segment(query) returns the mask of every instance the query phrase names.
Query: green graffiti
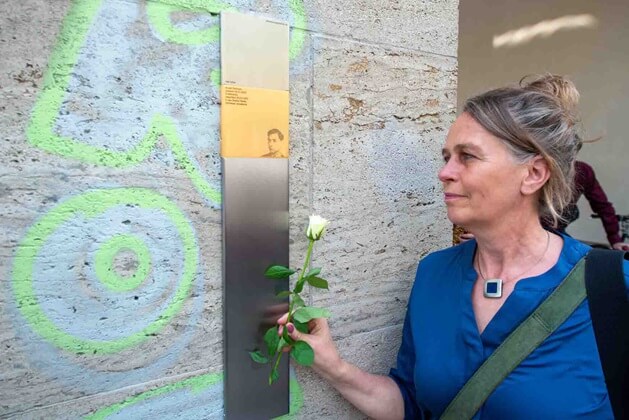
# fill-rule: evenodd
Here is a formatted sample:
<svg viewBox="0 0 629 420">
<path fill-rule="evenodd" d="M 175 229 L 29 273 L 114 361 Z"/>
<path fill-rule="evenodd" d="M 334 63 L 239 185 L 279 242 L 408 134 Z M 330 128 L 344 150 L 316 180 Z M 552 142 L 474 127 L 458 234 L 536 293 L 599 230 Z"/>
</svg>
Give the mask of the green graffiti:
<svg viewBox="0 0 629 420">
<path fill-rule="evenodd" d="M 125 408 L 146 400 L 157 397 L 183 389 L 188 388 L 194 393 L 201 393 L 211 386 L 216 384 L 224 379 L 222 374 L 207 374 L 191 378 L 148 391 L 126 399 L 123 401 L 101 409 L 85 417 L 84 420 L 103 420 L 110 416 L 118 413 Z M 296 379 L 290 378 L 290 397 L 291 395 L 289 414 L 275 418 L 275 420 L 292 420 L 303 405 L 303 394 L 300 386 Z"/>
<path fill-rule="evenodd" d="M 153 124 L 150 132 L 154 133 L 155 138 L 157 138 L 157 133 L 161 132 L 165 139 L 170 143 L 173 154 L 179 163 L 183 168 L 192 181 L 196 188 L 206 197 L 217 204 L 221 204 L 221 195 L 208 184 L 197 169 L 186 153 L 184 145 L 177 133 L 176 126 L 172 119 L 157 114 L 153 119 Z"/>
<path fill-rule="evenodd" d="M 42 92 L 34 107 L 27 131 L 27 137 L 31 144 L 49 152 L 93 164 L 119 168 L 135 165 L 147 159 L 161 134 L 170 146 L 177 161 L 191 179 L 196 188 L 207 198 L 217 204 L 221 204 L 221 194 L 209 185 L 187 154 L 174 122 L 171 118 L 158 114 L 153 116 L 149 130 L 137 145 L 127 152 L 118 152 L 86 144 L 69 137 L 59 136 L 54 133 L 54 125 L 62 105 L 73 69 L 77 62 L 79 53 L 92 22 L 102 2 L 88 1 L 86 2 L 76 2 L 64 20 L 58 43 L 51 56 L 44 79 Z"/>
<path fill-rule="evenodd" d="M 163 0 L 163 2 L 147 2 L 147 15 L 153 27 L 164 40 L 174 43 L 190 45 L 201 45 L 220 40 L 220 29 L 218 25 L 201 30 L 191 31 L 186 31 L 176 28 L 170 20 L 170 14 L 176 11 L 185 10 L 215 14 L 225 11 L 237 11 L 235 7 L 215 1 L 196 0 Z M 307 25 L 306 15 L 302 0 L 288 0 L 289 6 L 293 16 L 293 32 L 289 44 L 289 59 L 293 60 L 301 53 L 305 40 Z"/>
<path fill-rule="evenodd" d="M 119 188 L 108 190 L 94 190 L 67 200 L 39 219 L 28 231 L 16 250 L 14 261 L 12 285 L 18 308 L 35 332 L 58 347 L 72 352 L 94 354 L 111 354 L 133 347 L 164 328 L 181 309 L 189 295 L 198 265 L 198 252 L 193 230 L 182 212 L 168 199 L 150 190 L 139 188 Z M 77 338 L 59 329 L 46 315 L 40 306 L 35 291 L 34 269 L 40 251 L 50 236 L 73 217 L 94 218 L 110 208 L 122 205 L 133 205 L 141 208 L 162 211 L 171 219 L 181 239 L 184 258 L 181 280 L 169 306 L 161 313 L 159 318 L 139 332 L 123 338 L 109 341 Z M 33 109 L 26 133 L 28 140 L 32 145 L 48 152 L 87 163 L 115 168 L 123 168 L 137 165 L 148 158 L 160 137 L 169 146 L 178 165 L 183 168 L 201 194 L 216 204 L 222 203 L 221 194 L 208 183 L 187 153 L 174 119 L 161 114 L 152 115 L 147 132 L 132 149 L 122 152 L 114 151 L 84 143 L 73 138 L 55 134 L 55 125 L 69 88 L 73 73 L 90 28 L 104 0 L 75 0 L 62 25 L 57 44 L 50 57 L 41 92 Z M 118 292 L 128 291 L 142 284 L 151 269 L 151 262 L 148 248 L 139 238 L 129 235 L 119 235 L 113 237 L 101 246 L 95 256 L 95 268 L 98 278 L 106 287 Z M 219 42 L 220 28 L 216 25 L 201 30 L 187 31 L 175 27 L 170 20 L 170 15 L 178 9 L 215 14 L 223 10 L 236 10 L 233 6 L 212 0 L 161 0 L 157 2 L 149 0 L 146 4 L 147 17 L 155 31 L 166 41 L 177 44 L 198 45 Z M 222 380 L 222 374 L 211 374 L 193 378 L 146 392 L 96 412 L 86 418 L 105 418 L 132 404 L 184 388 L 189 388 L 194 392 L 200 392 Z M 293 19 L 293 28 L 289 45 L 289 57 L 292 61 L 302 52 L 306 37 L 307 21 L 302 0 L 288 0 Z M 127 277 L 118 275 L 111 270 L 116 253 L 124 249 L 134 252 L 139 263 L 135 273 Z M 290 414 L 279 418 L 283 420 L 293 418 L 303 405 L 302 391 L 297 381 L 290 379 Z M 216 86 L 220 85 L 220 69 L 211 69 L 208 78 Z"/>
<path fill-rule="evenodd" d="M 221 70 L 219 69 L 212 69 L 210 75 L 210 79 L 212 83 L 216 86 L 220 86 L 221 82 Z"/>
<path fill-rule="evenodd" d="M 207 43 L 220 41 L 220 27 L 216 25 L 202 30 L 186 31 L 179 29 L 173 25 L 170 19 L 171 13 L 181 10 L 218 14 L 222 11 L 234 11 L 238 9 L 228 5 L 213 1 L 196 0 L 163 0 L 164 3 L 151 2 L 147 3 L 147 16 L 152 26 L 164 40 L 174 43 L 189 45 L 202 45 Z M 294 17 L 293 30 L 289 43 L 289 61 L 297 58 L 302 51 L 305 40 L 307 20 L 302 0 L 289 0 L 289 6 Z M 220 69 L 211 69 L 210 78 L 213 85 L 218 87 L 221 83 Z"/>
<path fill-rule="evenodd" d="M 137 403 L 185 388 L 190 388 L 193 393 L 199 393 L 222 380 L 222 374 L 207 374 L 191 378 L 148 391 L 142 393 L 127 399 L 123 401 L 101 409 L 85 417 L 84 420 L 103 420 L 110 416 L 119 412 L 123 409 Z"/>
<path fill-rule="evenodd" d="M 77 62 L 81 48 L 101 3 L 96 1 L 75 2 L 64 21 L 58 43 L 51 56 L 44 79 L 42 92 L 34 107 L 27 131 L 27 137 L 31 144 L 49 152 L 88 163 L 118 168 L 133 166 L 145 160 L 151 152 L 161 134 L 171 148 L 175 158 L 204 197 L 218 204 L 222 201 L 220 192 L 215 190 L 204 178 L 186 152 L 181 136 L 177 133 L 176 124 L 171 118 L 158 114 L 152 117 L 149 130 L 135 147 L 125 152 L 117 152 L 83 143 L 72 138 L 56 135 L 54 131 L 54 126 L 69 85 L 72 71 Z M 219 26 L 214 26 L 198 31 L 183 31 L 173 26 L 170 20 L 170 14 L 176 10 L 188 10 L 202 12 L 217 13 L 223 10 L 236 10 L 231 6 L 220 2 L 204 0 L 165 0 L 161 2 L 148 1 L 147 6 L 147 16 L 157 32 L 169 42 L 196 45 L 219 41 Z M 305 39 L 306 17 L 302 0 L 289 0 L 289 6 L 294 17 L 294 27 L 289 46 L 289 59 L 295 59 L 302 50 Z M 220 83 L 220 72 L 214 68 L 210 73 L 210 79 L 217 87 Z"/>
<path fill-rule="evenodd" d="M 292 60 L 296 58 L 302 51 L 305 40 L 307 26 L 306 15 L 302 0 L 288 0 L 290 8 L 294 16 L 294 20 L 293 24 L 294 28 L 289 44 L 289 59 Z"/>
<path fill-rule="evenodd" d="M 294 419 L 296 415 L 301 409 L 303 405 L 303 393 L 301 387 L 296 379 L 290 378 L 289 385 L 290 404 L 289 413 L 285 415 L 276 418 L 275 420 L 289 420 Z"/>
<path fill-rule="evenodd" d="M 143 283 L 149 273 L 150 265 L 150 253 L 148 248 L 140 239 L 135 236 L 129 235 L 116 235 L 102 245 L 96 253 L 95 258 L 95 271 L 100 281 L 111 290 L 121 292 L 131 291 Z M 117 254 L 124 250 L 128 250 L 134 253 L 138 262 L 138 266 L 135 272 L 129 276 L 121 276 L 114 272 L 113 265 L 114 259 Z"/>
<path fill-rule="evenodd" d="M 58 347 L 77 353 L 104 354 L 113 353 L 134 346 L 160 331 L 180 310 L 188 296 L 197 270 L 198 260 L 198 253 L 193 231 L 181 210 L 167 198 L 150 190 L 141 188 L 116 188 L 118 189 L 94 190 L 72 198 L 59 205 L 36 222 L 28 231 L 16 251 L 13 273 L 13 286 L 18 308 L 35 332 Z M 143 209 L 156 210 L 163 212 L 168 216 L 177 230 L 181 241 L 184 255 L 183 271 L 180 282 L 171 302 L 164 310 L 157 319 L 142 330 L 129 336 L 111 341 L 90 340 L 77 338 L 63 331 L 47 318 L 40 306 L 34 288 L 33 269 L 40 250 L 46 243 L 47 238 L 63 224 L 75 216 L 90 219 L 101 214 L 110 208 L 122 205 L 133 205 Z M 136 251 L 143 248 L 132 245 Z M 126 244 L 132 243 L 127 240 Z"/>
<path fill-rule="evenodd" d="M 217 42 L 220 38 L 220 28 L 218 24 L 202 30 L 187 31 L 179 29 L 173 25 L 170 19 L 171 13 L 185 9 L 205 13 L 209 12 L 214 14 L 224 10 L 237 10 L 231 6 L 212 1 L 207 1 L 203 8 L 194 7 L 198 5 L 185 5 L 168 4 L 153 2 L 148 2 L 146 6 L 147 14 L 150 23 L 163 39 L 169 42 L 188 45 L 203 45 L 212 42 Z"/>
</svg>

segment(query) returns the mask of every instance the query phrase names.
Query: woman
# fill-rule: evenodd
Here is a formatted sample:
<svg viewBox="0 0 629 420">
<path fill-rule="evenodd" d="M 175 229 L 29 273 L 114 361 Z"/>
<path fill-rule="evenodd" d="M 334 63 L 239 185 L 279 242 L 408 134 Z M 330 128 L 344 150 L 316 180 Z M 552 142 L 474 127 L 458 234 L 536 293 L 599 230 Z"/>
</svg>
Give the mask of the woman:
<svg viewBox="0 0 629 420">
<path fill-rule="evenodd" d="M 574 240 L 546 230 L 540 225 L 540 218 L 557 219 L 570 199 L 575 156 L 580 145 L 575 112 L 578 94 L 572 83 L 560 77 L 548 75 L 514 87 L 494 90 L 470 99 L 449 131 L 442 153 L 445 163 L 439 174 L 449 219 L 473 234 L 476 238 L 461 245 L 430 254 L 420 262 L 409 301 L 397 366 L 388 376 L 370 375 L 341 359 L 331 339 L 326 320 L 312 320 L 309 334 L 302 334 L 290 324 L 286 326 L 293 339 L 307 341 L 315 350 L 314 368 L 356 407 L 372 418 L 438 418 L 463 385 L 498 346 L 556 287 L 590 248 Z M 591 324 L 587 302 L 583 302 L 561 326 L 511 372 L 493 392 L 477 414 L 475 418 L 613 418 Z M 494 279 L 502 279 L 500 289 Z M 625 273 L 629 273 L 629 264 L 625 264 Z M 277 322 L 285 325 L 285 317 Z"/>
</svg>

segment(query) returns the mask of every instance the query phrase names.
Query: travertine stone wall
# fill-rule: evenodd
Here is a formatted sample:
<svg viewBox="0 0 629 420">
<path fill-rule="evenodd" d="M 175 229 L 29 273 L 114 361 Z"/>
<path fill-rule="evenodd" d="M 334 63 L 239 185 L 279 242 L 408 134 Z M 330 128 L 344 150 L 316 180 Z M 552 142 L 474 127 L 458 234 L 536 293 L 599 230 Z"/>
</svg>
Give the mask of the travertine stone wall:
<svg viewBox="0 0 629 420">
<path fill-rule="evenodd" d="M 395 360 L 407 298 L 419 257 L 449 244 L 450 232 L 436 176 L 442 143 L 456 111 L 458 1 L 229 1 L 225 3 L 203 0 L 25 0 L 0 4 L 0 132 L 0 249 L 0 418 L 222 418 L 222 352 L 221 169 L 219 153 L 219 12 L 228 8 L 291 22 L 291 155 L 290 159 L 291 261 L 298 265 L 305 251 L 304 230 L 308 214 L 318 213 L 332 220 L 326 239 L 318 244 L 313 265 L 322 266 L 332 289 L 328 292 L 310 291 L 309 300 L 332 309 L 332 329 L 342 355 L 370 371 L 386 373 Z M 310 371 L 296 368 L 292 380 L 291 409 L 296 418 L 363 418 Z"/>
</svg>

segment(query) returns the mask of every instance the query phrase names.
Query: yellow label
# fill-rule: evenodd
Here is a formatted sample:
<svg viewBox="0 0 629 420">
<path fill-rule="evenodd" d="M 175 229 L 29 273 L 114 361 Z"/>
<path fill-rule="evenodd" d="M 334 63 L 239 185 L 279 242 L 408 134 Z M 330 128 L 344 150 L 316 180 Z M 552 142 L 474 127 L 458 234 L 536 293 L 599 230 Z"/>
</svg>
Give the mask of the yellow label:
<svg viewBox="0 0 629 420">
<path fill-rule="evenodd" d="M 227 85 L 221 85 L 221 156 L 226 157 L 246 157 L 287 158 L 289 150 L 288 126 L 289 122 L 289 91 L 266 89 Z"/>
</svg>

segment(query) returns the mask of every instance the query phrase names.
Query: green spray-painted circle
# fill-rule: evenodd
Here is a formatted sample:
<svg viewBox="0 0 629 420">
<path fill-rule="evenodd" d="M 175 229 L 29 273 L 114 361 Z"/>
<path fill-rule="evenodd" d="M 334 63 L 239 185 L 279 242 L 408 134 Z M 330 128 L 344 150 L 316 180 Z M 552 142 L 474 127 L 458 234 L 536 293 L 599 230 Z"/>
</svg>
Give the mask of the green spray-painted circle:
<svg viewBox="0 0 629 420">
<path fill-rule="evenodd" d="M 118 292 L 124 292 L 132 290 L 141 285 L 148 275 L 150 268 L 150 253 L 148 248 L 141 239 L 132 235 L 124 235 L 120 234 L 113 237 L 101 245 L 95 255 L 95 271 L 98 278 L 103 284 L 111 290 Z M 138 264 L 138 266 L 133 274 L 126 276 L 117 274 L 114 269 L 114 259 L 123 250 L 128 250 L 135 254 Z"/>
<path fill-rule="evenodd" d="M 77 353 L 96 354 L 114 353 L 137 345 L 161 330 L 180 310 L 188 296 L 196 273 L 198 262 L 198 251 L 193 231 L 181 210 L 172 202 L 165 197 L 151 190 L 140 188 L 120 188 L 116 189 L 94 190 L 69 199 L 56 207 L 36 222 L 28 231 L 16 251 L 13 272 L 13 288 L 18 308 L 35 332 L 58 347 Z M 164 310 L 157 319 L 138 332 L 126 337 L 108 341 L 77 338 L 63 331 L 48 319 L 39 305 L 34 289 L 33 269 L 40 249 L 45 245 L 48 237 L 67 221 L 78 216 L 90 219 L 113 207 L 122 205 L 129 205 L 144 209 L 163 211 L 170 218 L 181 239 L 184 258 L 183 271 L 180 282 L 171 302 Z"/>
</svg>

